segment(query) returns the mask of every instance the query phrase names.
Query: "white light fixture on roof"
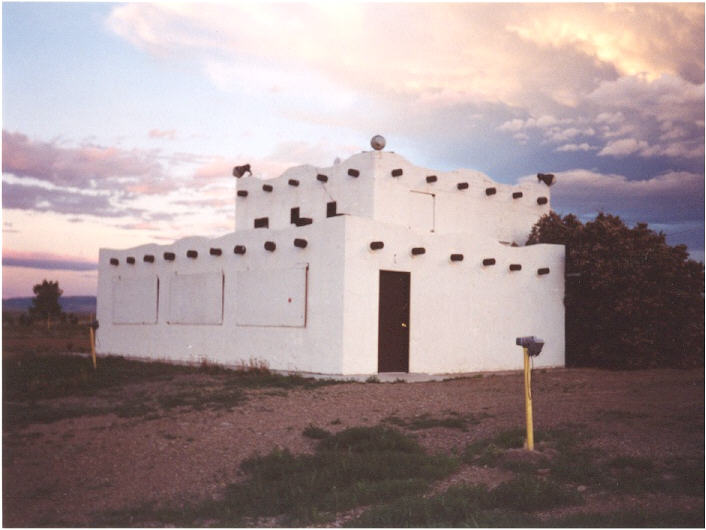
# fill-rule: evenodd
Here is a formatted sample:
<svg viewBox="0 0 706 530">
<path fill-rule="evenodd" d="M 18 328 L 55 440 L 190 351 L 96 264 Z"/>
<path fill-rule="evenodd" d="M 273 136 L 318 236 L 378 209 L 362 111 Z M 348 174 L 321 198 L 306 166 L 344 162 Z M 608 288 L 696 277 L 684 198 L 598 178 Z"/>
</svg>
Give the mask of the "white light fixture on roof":
<svg viewBox="0 0 706 530">
<path fill-rule="evenodd" d="M 370 142 L 371 147 L 375 150 L 378 151 L 382 150 L 385 146 L 386 145 L 386 141 L 384 137 L 380 135 L 377 135 L 373 136 Z"/>
</svg>

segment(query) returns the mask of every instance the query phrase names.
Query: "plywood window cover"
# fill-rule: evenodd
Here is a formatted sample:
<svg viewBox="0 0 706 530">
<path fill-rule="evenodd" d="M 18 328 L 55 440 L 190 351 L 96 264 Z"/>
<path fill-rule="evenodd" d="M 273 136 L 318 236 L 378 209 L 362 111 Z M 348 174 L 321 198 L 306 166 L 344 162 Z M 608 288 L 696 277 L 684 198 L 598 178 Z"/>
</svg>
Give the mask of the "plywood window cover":
<svg viewBox="0 0 706 530">
<path fill-rule="evenodd" d="M 236 327 L 243 327 L 266 328 L 306 328 L 308 321 L 308 279 L 309 263 L 306 263 L 283 269 L 262 269 L 259 271 L 250 270 L 241 272 L 262 272 L 267 271 L 275 273 L 280 273 L 284 270 L 302 270 L 304 273 L 304 291 L 303 300 L 304 304 L 303 311 L 303 322 L 297 325 L 285 324 L 260 324 L 244 323 L 240 321 L 240 317 L 238 314 L 238 309 L 236 309 Z"/>
<path fill-rule="evenodd" d="M 117 276 L 113 281 L 113 294 L 112 298 L 113 302 L 112 317 L 112 324 L 117 326 L 156 325 L 159 320 L 159 305 L 160 283 L 158 275 L 150 275 L 145 277 L 127 277 Z M 120 321 L 116 321 L 115 316 L 115 304 L 118 298 L 116 296 L 115 289 L 118 283 L 124 280 L 143 280 L 152 279 L 156 282 L 155 289 L 154 319 L 130 322 Z"/>
<path fill-rule="evenodd" d="M 188 326 L 221 326 L 223 325 L 225 282 L 225 275 L 220 270 L 221 282 L 220 317 L 218 322 L 205 322 L 201 323 L 197 322 L 189 322 L 175 321 L 170 318 L 165 322 L 169 325 Z M 179 277 L 213 274 L 213 273 L 180 274 L 176 272 L 172 275 L 172 279 Z M 171 291 L 170 293 L 170 307 L 171 305 Z M 171 306 L 169 309 L 171 314 Z"/>
</svg>

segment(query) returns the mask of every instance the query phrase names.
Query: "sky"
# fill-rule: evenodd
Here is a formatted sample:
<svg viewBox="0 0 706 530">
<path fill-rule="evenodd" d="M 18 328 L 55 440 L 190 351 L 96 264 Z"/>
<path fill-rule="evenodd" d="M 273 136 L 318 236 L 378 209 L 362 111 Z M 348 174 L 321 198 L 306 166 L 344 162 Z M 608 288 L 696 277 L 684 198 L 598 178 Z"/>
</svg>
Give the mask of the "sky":
<svg viewBox="0 0 706 530">
<path fill-rule="evenodd" d="M 704 260 L 704 4 L 636 4 L 314 3 L 147 4 L 25 3 L 2 2 L 2 296 L 32 296 L 32 286 L 43 279 L 58 280 L 66 295 L 96 294 L 98 248 L 127 248 L 150 242 L 165 244 L 190 235 L 219 236 L 234 230 L 233 166 L 250 162 L 256 177 L 271 178 L 296 165 L 326 166 L 368 148 L 371 136 L 382 133 L 389 149 L 420 166 L 441 170 L 478 169 L 500 183 L 516 183 L 542 172 L 556 174 L 551 207 L 560 214 L 575 213 L 585 222 L 601 211 L 621 216 L 630 225 L 641 221 L 666 234 L 669 244 L 687 244 L 693 258 Z"/>
</svg>

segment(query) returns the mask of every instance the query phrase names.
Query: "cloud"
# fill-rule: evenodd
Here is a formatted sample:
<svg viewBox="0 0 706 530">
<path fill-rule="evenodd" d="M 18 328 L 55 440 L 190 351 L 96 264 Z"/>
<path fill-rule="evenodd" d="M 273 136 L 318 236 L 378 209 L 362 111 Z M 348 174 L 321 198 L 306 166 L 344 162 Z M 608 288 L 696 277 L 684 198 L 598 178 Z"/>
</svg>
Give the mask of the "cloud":
<svg viewBox="0 0 706 530">
<path fill-rule="evenodd" d="M 3 266 L 21 267 L 48 270 L 88 271 L 97 269 L 97 263 L 73 257 L 47 253 L 29 252 L 3 251 L 2 262 Z"/>
<path fill-rule="evenodd" d="M 704 175 L 681 171 L 669 171 L 645 180 L 630 180 L 620 174 L 604 174 L 584 169 L 556 172 L 557 182 L 552 188 L 552 205 L 554 209 L 568 213 L 585 214 L 594 214 L 599 211 L 619 214 L 632 222 L 669 223 L 689 221 L 698 222 L 703 221 L 704 201 Z"/>
<path fill-rule="evenodd" d="M 167 130 L 151 129 L 148 134 L 150 138 L 163 138 L 173 140 L 176 138 L 176 131 L 173 129 Z"/>
<path fill-rule="evenodd" d="M 156 157 L 156 153 L 137 150 L 127 151 L 118 148 L 89 145 L 77 147 L 63 147 L 54 142 L 35 141 L 20 133 L 13 133 L 3 130 L 2 137 L 2 171 L 21 177 L 29 177 L 63 186 L 73 186 L 83 188 L 114 189 L 124 187 L 125 183 L 136 182 L 148 179 L 160 179 L 164 177 L 164 172 Z"/>
<path fill-rule="evenodd" d="M 639 141 L 633 138 L 627 138 L 623 139 L 617 140 L 611 142 L 598 152 L 598 156 L 624 156 L 645 150 L 648 146 L 647 142 L 643 141 Z"/>
<path fill-rule="evenodd" d="M 508 30 L 512 31 L 528 42 L 552 49 L 559 49 L 569 47 L 614 66 L 621 74 L 631 76 L 643 73 L 653 79 L 665 74 L 677 74 L 697 83 L 703 82 L 704 6 L 696 4 L 646 4 L 580 5 L 553 4 L 526 9 L 523 21 L 508 23 Z"/>
<path fill-rule="evenodd" d="M 597 4 L 564 6 L 456 4 L 377 4 L 355 3 L 332 6 L 324 4 L 259 4 L 240 3 L 231 5 L 177 4 L 128 4 L 114 8 L 107 22 L 110 29 L 136 46 L 160 57 L 182 57 L 200 60 L 204 72 L 221 88 L 253 77 L 254 85 L 269 90 L 280 84 L 287 85 L 293 72 L 298 72 L 304 83 L 321 76 L 340 86 L 380 94 L 410 94 L 426 102 L 503 101 L 509 104 L 540 98 L 570 106 L 575 103 L 575 96 L 602 79 L 615 78 L 616 72 L 629 75 L 645 71 L 652 77 L 665 73 L 703 78 L 703 6 L 660 5 L 622 9 Z M 312 84 L 311 93 L 324 93 Z"/>
<path fill-rule="evenodd" d="M 143 210 L 115 205 L 109 194 L 103 193 L 99 194 L 48 188 L 43 186 L 21 184 L 4 180 L 2 187 L 2 197 L 3 209 L 17 209 L 68 214 L 85 214 L 106 217 L 120 217 L 130 215 L 140 215 Z"/>
<path fill-rule="evenodd" d="M 555 151 L 560 152 L 570 152 L 585 151 L 589 151 L 593 149 L 588 143 L 583 143 L 579 144 L 565 144 L 556 148 Z"/>
</svg>

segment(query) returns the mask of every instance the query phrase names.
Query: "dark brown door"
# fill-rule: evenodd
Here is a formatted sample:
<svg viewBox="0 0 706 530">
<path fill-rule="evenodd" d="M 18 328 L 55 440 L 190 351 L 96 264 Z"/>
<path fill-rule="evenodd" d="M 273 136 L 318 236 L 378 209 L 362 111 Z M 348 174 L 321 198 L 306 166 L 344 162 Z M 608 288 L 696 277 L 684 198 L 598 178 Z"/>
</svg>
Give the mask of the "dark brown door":
<svg viewBox="0 0 706 530">
<path fill-rule="evenodd" d="M 409 372 L 409 326 L 410 304 L 410 272 L 385 271 L 380 270 L 379 299 L 378 364 L 378 372 Z"/>
</svg>

